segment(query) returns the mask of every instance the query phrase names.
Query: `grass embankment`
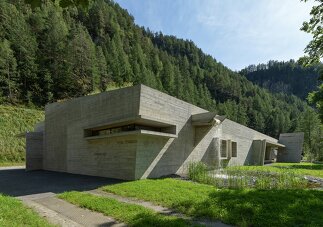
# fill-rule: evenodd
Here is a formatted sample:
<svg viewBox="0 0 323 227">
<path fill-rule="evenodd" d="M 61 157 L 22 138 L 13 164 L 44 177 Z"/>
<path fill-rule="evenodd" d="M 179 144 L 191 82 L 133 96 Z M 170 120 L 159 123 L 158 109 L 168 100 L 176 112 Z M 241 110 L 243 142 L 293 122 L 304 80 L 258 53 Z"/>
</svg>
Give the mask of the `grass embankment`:
<svg viewBox="0 0 323 227">
<path fill-rule="evenodd" d="M 92 195 L 87 193 L 78 192 L 72 191 L 74 192 L 66 192 L 59 195 L 59 198 L 63 199 L 78 206 L 102 213 L 106 215 L 114 218 L 131 226 L 177 226 L 189 226 L 189 223 L 186 221 L 177 217 L 165 216 L 157 213 L 149 209 L 142 206 L 120 202 L 114 199 Z"/>
<path fill-rule="evenodd" d="M 44 119 L 44 115 L 43 111 L 33 109 L 21 108 L 17 107 L 7 106 L 0 105 L 0 166 L 19 165 L 23 165 L 25 158 L 25 138 L 18 138 L 17 135 L 23 132 L 29 131 L 33 129 L 34 124 Z"/>
<path fill-rule="evenodd" d="M 0 194 L 0 226 L 22 226 L 39 227 L 54 226 L 50 224 L 44 219 L 39 216 L 29 208 L 26 208 L 22 203 L 22 202 L 14 198 L 6 196 Z"/>
<path fill-rule="evenodd" d="M 170 179 L 163 179 L 159 180 L 143 180 L 107 186 L 102 188 L 105 191 L 127 197 L 134 197 L 172 208 L 187 215 L 194 217 L 206 217 L 211 219 L 220 220 L 226 223 L 243 226 L 323 226 L 323 191 L 307 190 L 268 190 L 246 189 L 242 190 L 222 189 L 217 189 L 213 186 L 185 181 Z"/>
<path fill-rule="evenodd" d="M 241 170 L 254 171 L 271 172 L 282 173 L 287 172 L 291 172 L 298 175 L 302 175 L 302 176 L 306 175 L 323 178 L 323 164 L 303 163 L 275 163 L 271 165 L 259 166 L 245 166 L 233 167 L 229 167 L 229 169 L 232 169 L 237 168 Z"/>
</svg>

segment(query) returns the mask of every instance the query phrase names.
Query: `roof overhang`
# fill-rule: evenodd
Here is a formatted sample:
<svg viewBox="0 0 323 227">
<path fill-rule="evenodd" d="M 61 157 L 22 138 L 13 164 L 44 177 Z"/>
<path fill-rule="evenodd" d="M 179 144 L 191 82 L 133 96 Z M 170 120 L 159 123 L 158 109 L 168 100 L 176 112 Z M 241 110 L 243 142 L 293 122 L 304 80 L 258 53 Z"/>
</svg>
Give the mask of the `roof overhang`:
<svg viewBox="0 0 323 227">
<path fill-rule="evenodd" d="M 212 112 L 204 112 L 206 113 L 201 113 L 192 115 L 191 119 L 192 121 L 192 125 L 197 126 L 211 126 L 216 124 L 220 124 L 225 118 L 224 116 L 217 115 L 216 113 Z"/>
<path fill-rule="evenodd" d="M 286 146 L 277 142 L 274 142 L 266 140 L 266 146 L 268 144 L 273 147 L 282 147 L 282 148 Z"/>
</svg>

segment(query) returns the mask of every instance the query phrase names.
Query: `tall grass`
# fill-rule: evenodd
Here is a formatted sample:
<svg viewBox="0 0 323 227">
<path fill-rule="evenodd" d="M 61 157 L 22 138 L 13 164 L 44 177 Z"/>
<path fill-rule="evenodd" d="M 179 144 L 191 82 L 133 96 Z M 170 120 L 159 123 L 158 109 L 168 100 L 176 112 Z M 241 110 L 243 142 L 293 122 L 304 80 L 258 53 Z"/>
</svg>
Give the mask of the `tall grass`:
<svg viewBox="0 0 323 227">
<path fill-rule="evenodd" d="M 32 109 L 14 107 L 10 106 L 6 106 L 0 105 L 0 163 L 17 163 L 25 161 L 25 138 L 21 137 L 16 137 L 21 133 L 32 130 L 35 123 L 44 119 L 44 115 L 43 111 Z"/>
<path fill-rule="evenodd" d="M 281 172 L 279 173 L 267 171 L 249 171 L 242 168 L 236 167 L 232 169 L 228 168 L 220 169 L 222 168 L 215 169 L 208 166 L 200 162 L 190 163 L 188 169 L 188 177 L 193 181 L 201 183 L 213 185 L 219 188 L 242 189 L 250 188 L 263 189 L 298 189 L 307 188 L 308 184 L 307 180 L 291 171 Z"/>
</svg>

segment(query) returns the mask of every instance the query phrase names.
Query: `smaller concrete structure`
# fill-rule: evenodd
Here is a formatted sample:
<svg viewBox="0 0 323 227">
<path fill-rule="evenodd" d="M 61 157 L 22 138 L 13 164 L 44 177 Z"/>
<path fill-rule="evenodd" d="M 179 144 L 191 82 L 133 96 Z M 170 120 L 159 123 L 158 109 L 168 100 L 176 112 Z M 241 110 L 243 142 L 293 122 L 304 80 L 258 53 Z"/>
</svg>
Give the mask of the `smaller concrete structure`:
<svg viewBox="0 0 323 227">
<path fill-rule="evenodd" d="M 279 149 L 279 151 L 277 155 L 277 161 L 280 162 L 300 162 L 302 158 L 303 152 L 304 133 L 303 132 L 300 132 L 296 133 L 288 133 L 280 134 L 279 141 L 281 143 L 282 143 L 286 145 L 286 149 Z"/>
</svg>

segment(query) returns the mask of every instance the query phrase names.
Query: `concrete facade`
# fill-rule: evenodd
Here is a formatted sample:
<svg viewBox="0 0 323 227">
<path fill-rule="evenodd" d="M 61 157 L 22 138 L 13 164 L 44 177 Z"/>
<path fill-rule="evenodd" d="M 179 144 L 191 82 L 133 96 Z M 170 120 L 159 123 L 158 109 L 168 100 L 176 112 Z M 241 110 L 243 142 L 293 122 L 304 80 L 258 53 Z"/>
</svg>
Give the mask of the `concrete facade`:
<svg viewBox="0 0 323 227">
<path fill-rule="evenodd" d="M 277 157 L 277 161 L 282 162 L 300 162 L 302 158 L 303 148 L 304 137 L 304 133 L 302 132 L 298 132 L 300 133 L 288 133 L 280 134 L 279 141 L 281 143 L 286 144 L 286 149 L 282 149 L 281 152 L 278 152 Z"/>
<path fill-rule="evenodd" d="M 207 164 L 216 166 L 231 165 L 243 165 L 250 164 L 263 165 L 273 148 L 285 150 L 285 145 L 276 139 L 263 134 L 218 115 L 143 85 L 132 86 L 95 95 L 78 98 L 60 103 L 48 104 L 45 109 L 45 122 L 42 133 L 43 139 L 37 140 L 34 134 L 27 135 L 27 168 L 32 169 L 37 168 L 37 161 L 40 169 L 106 177 L 130 180 L 148 178 L 155 178 L 171 174 L 180 174 L 185 173 L 190 162 L 202 161 Z M 35 149 L 37 142 L 42 145 Z M 32 157 L 41 157 L 41 161 Z M 294 152 L 293 147 L 287 152 Z"/>
</svg>

